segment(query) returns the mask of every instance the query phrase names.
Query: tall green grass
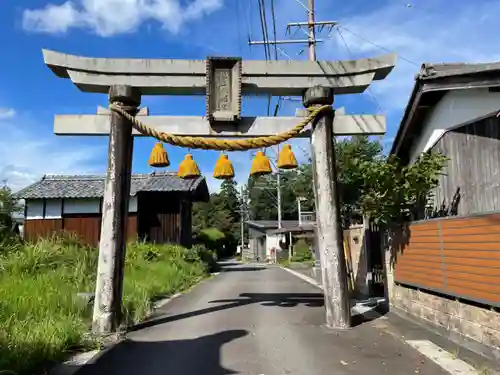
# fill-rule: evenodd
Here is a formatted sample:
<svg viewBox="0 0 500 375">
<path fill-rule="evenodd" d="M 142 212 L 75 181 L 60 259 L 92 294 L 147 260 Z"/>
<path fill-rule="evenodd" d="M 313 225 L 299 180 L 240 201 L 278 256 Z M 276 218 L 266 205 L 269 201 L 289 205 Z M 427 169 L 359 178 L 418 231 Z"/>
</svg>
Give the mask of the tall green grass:
<svg viewBox="0 0 500 375">
<path fill-rule="evenodd" d="M 36 373 L 67 357 L 71 352 L 94 345 L 85 338 L 90 326 L 91 310 L 76 294 L 80 292 L 94 292 L 95 278 L 97 266 L 97 250 L 79 243 L 73 238 L 65 236 L 42 240 L 34 244 L 22 244 L 4 245 L 0 249 L 0 370 L 10 370 L 20 375 Z M 128 325 L 140 321 L 150 312 L 154 299 L 188 288 L 206 275 L 215 262 L 212 255 L 199 248 L 188 249 L 174 245 L 155 245 L 143 243 L 130 243 L 127 248 L 123 304 Z"/>
</svg>

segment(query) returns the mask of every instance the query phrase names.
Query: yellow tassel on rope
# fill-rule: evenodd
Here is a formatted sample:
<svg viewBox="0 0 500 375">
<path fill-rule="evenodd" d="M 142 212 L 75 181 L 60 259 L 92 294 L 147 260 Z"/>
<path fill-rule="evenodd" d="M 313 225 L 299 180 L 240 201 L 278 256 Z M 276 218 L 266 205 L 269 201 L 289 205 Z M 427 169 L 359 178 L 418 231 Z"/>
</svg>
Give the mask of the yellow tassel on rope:
<svg viewBox="0 0 500 375">
<path fill-rule="evenodd" d="M 259 176 L 268 174 L 272 173 L 272 171 L 269 159 L 265 155 L 262 151 L 258 151 L 252 163 L 250 174 L 252 176 Z"/>
<path fill-rule="evenodd" d="M 285 144 L 280 152 L 278 160 L 278 168 L 283 169 L 293 169 L 297 168 L 298 164 L 295 156 L 292 150 L 290 145 L 286 144 L 286 146 Z"/>
<path fill-rule="evenodd" d="M 153 148 L 149 158 L 149 165 L 152 167 L 168 167 L 170 164 L 167 153 L 163 146 L 163 143 L 159 142 L 157 142 Z"/>
<path fill-rule="evenodd" d="M 234 176 L 234 170 L 232 164 L 228 158 L 227 154 L 222 154 L 220 158 L 218 160 L 215 166 L 214 170 L 213 177 L 217 179 L 232 179 Z"/>
<path fill-rule="evenodd" d="M 185 179 L 196 178 L 200 176 L 201 174 L 199 168 L 193 158 L 191 154 L 187 154 L 182 162 L 180 163 L 178 172 L 178 176 L 181 178 Z"/>
</svg>

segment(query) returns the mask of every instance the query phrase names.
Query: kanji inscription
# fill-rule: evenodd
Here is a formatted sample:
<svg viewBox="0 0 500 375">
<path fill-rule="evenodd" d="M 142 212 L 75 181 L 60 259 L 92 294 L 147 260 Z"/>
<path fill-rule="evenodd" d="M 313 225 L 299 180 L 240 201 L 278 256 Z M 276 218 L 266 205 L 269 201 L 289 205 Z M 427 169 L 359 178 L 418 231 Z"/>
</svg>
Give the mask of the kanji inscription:
<svg viewBox="0 0 500 375">
<path fill-rule="evenodd" d="M 207 117 L 211 122 L 234 122 L 240 119 L 241 113 L 241 60 L 234 58 L 208 58 L 207 61 L 206 83 Z"/>
</svg>

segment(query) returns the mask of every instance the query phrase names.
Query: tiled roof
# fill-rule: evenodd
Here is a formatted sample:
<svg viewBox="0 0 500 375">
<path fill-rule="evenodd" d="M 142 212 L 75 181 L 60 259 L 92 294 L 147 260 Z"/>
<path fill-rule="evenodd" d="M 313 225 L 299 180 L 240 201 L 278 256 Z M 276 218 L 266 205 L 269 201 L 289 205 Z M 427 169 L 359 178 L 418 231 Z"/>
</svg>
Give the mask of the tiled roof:
<svg viewBox="0 0 500 375">
<path fill-rule="evenodd" d="M 390 154 L 397 156 L 405 162 L 409 162 L 409 151 L 413 142 L 419 137 L 423 123 L 422 119 L 426 117 L 447 91 L 452 90 L 460 90 L 477 87 L 483 87 L 494 86 L 496 81 L 500 75 L 500 62 L 493 62 L 489 63 L 423 63 L 420 70 L 415 77 L 415 83 L 390 151 Z M 431 87 L 425 88 L 428 83 Z"/>
<path fill-rule="evenodd" d="M 253 227 L 264 229 L 277 229 L 278 227 L 278 223 L 277 221 L 267 220 L 250 220 L 252 221 L 247 221 L 247 224 Z M 282 223 L 282 227 L 285 228 L 295 227 L 298 226 L 298 221 L 293 221 L 283 220 Z"/>
<path fill-rule="evenodd" d="M 99 198 L 103 196 L 105 181 L 105 176 L 91 175 L 47 175 L 37 182 L 19 191 L 15 196 L 20 199 L 63 198 Z M 208 190 L 205 179 L 202 176 L 196 179 L 186 180 L 177 177 L 176 172 L 155 172 L 150 174 L 136 174 L 132 175 L 130 195 L 133 196 L 140 192 L 190 192 L 194 193 L 198 190 L 203 190 L 202 195 L 208 195 Z"/>
<path fill-rule="evenodd" d="M 432 79 L 444 77 L 466 75 L 473 75 L 496 74 L 500 73 L 500 62 L 494 62 L 492 63 L 426 63 L 422 64 L 420 72 L 418 76 L 419 79 Z"/>
</svg>

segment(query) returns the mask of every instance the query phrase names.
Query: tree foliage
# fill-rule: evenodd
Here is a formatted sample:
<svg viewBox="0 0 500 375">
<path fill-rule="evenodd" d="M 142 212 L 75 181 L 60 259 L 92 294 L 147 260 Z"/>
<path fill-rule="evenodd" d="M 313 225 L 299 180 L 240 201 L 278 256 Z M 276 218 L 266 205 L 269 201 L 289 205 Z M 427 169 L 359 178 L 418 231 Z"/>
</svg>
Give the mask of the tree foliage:
<svg viewBox="0 0 500 375">
<path fill-rule="evenodd" d="M 380 225 L 411 220 L 420 215 L 429 192 L 437 186 L 439 177 L 448 159 L 442 155 L 434 153 L 425 153 L 411 165 L 401 165 L 398 159 L 384 155 L 381 143 L 362 135 L 338 140 L 335 144 L 337 176 L 341 214 L 344 226 L 363 216 L 368 216 Z M 313 170 L 311 160 L 301 165 L 297 170 L 281 172 L 281 183 L 283 219 L 298 220 L 296 197 L 307 197 L 301 206 L 304 211 L 314 211 Z M 256 220 L 277 220 L 276 195 L 276 176 L 274 174 L 256 179 L 249 179 L 248 187 L 250 192 L 250 216 Z"/>
<path fill-rule="evenodd" d="M 442 172 L 447 160 L 443 155 L 432 153 L 425 153 L 412 165 L 403 165 L 395 158 L 384 155 L 381 143 L 366 136 L 356 136 L 339 140 L 335 143 L 337 175 L 343 225 L 347 226 L 357 217 L 368 216 L 377 223 L 384 226 L 394 223 L 399 223 L 419 217 L 429 192 L 437 186 L 439 177 Z M 274 173 L 266 176 L 249 178 L 241 197 L 233 181 L 224 181 L 219 193 L 210 195 L 210 202 L 195 204 L 194 209 L 194 231 L 198 236 L 204 229 L 215 228 L 225 236 L 223 243 L 233 248 L 240 240 L 240 208 L 245 207 L 249 215 L 244 219 L 259 220 L 277 220 L 277 175 Z M 280 180 L 282 220 L 298 220 L 297 197 L 307 198 L 301 204 L 303 211 L 314 211 L 313 167 L 310 159 L 295 170 L 280 171 Z"/>
<path fill-rule="evenodd" d="M 442 173 L 448 159 L 440 153 L 423 153 L 413 164 L 402 166 L 395 157 L 364 162 L 360 164 L 360 172 L 364 179 L 364 183 L 361 187 L 361 192 L 359 204 L 363 213 L 381 225 L 402 223 L 423 217 L 428 195 L 439 183 L 439 177 Z"/>
<path fill-rule="evenodd" d="M 13 215 L 20 210 L 20 205 L 18 200 L 14 197 L 10 188 L 5 184 L 2 186 L 0 186 L 0 240 L 11 235 L 13 227 L 14 222 Z"/>
<path fill-rule="evenodd" d="M 212 249 L 217 251 L 219 255 L 228 255 L 233 252 L 240 238 L 240 195 L 236 188 L 236 181 L 225 180 L 221 185 L 220 193 L 212 193 L 208 202 L 198 202 L 193 205 L 193 235 L 200 241 Z"/>
</svg>

